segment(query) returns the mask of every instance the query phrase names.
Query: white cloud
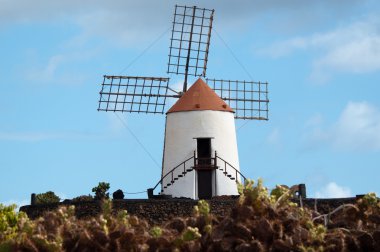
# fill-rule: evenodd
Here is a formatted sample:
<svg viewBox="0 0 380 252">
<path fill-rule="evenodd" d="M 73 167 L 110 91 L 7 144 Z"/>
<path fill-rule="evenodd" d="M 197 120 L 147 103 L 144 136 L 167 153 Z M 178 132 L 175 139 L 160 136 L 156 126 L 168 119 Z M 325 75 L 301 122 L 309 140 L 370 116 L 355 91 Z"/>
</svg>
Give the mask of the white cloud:
<svg viewBox="0 0 380 252">
<path fill-rule="evenodd" d="M 62 132 L 47 132 L 39 131 L 41 132 L 35 131 L 36 132 L 28 131 L 22 131 L 14 132 L 4 131 L 0 131 L 0 141 L 7 141 L 30 142 L 36 142 L 52 140 L 79 140 L 98 139 L 107 138 L 110 136 L 103 134 L 99 134 L 88 132 L 60 131 Z"/>
<path fill-rule="evenodd" d="M 180 79 L 182 80 L 177 80 L 173 83 L 175 84 L 170 84 L 170 88 L 178 92 L 182 92 L 183 90 L 184 80 Z M 189 86 L 188 87 L 189 89 Z"/>
<path fill-rule="evenodd" d="M 56 139 L 59 139 L 63 137 L 63 136 L 64 135 L 55 133 L 39 132 L 0 132 L 0 140 L 11 141 L 33 142 L 40 141 Z"/>
<path fill-rule="evenodd" d="M 48 60 L 47 64 L 39 69 L 34 68 L 29 70 L 29 72 L 27 75 L 28 78 L 33 80 L 44 81 L 42 82 L 51 81 L 54 79 L 57 69 L 60 65 L 60 64 L 64 62 L 65 59 L 63 55 L 54 55 Z"/>
<path fill-rule="evenodd" d="M 119 115 L 115 113 L 106 113 L 106 116 L 108 120 L 108 127 L 110 130 L 112 134 L 117 134 L 121 132 L 123 129 L 124 131 L 126 126 L 125 127 L 124 123 L 126 124 L 125 117 L 123 117 Z"/>
<path fill-rule="evenodd" d="M 25 73 L 26 79 L 35 82 L 39 84 L 51 83 L 55 83 L 65 85 L 70 85 L 81 84 L 85 83 L 85 79 L 87 78 L 84 73 L 78 72 L 78 68 L 72 67 L 82 62 L 90 60 L 96 56 L 99 51 L 96 47 L 95 49 L 87 50 L 89 49 L 83 50 L 83 49 L 75 51 L 67 52 L 51 55 L 47 60 L 43 62 L 39 60 L 30 62 L 26 68 Z M 38 58 L 38 55 L 35 55 L 31 58 Z"/>
<path fill-rule="evenodd" d="M 349 102 L 345 109 L 344 109 L 337 122 L 332 129 L 332 134 L 334 138 L 334 145 L 339 148 L 347 148 L 380 150 L 380 110 L 366 102 Z"/>
<path fill-rule="evenodd" d="M 177 92 L 181 92 L 183 91 L 183 87 L 184 81 L 183 79 L 173 79 L 174 83 L 169 86 L 172 89 Z M 178 99 L 176 98 L 168 98 L 166 101 L 166 108 L 170 108 L 171 107 L 176 103 Z M 175 93 L 174 92 L 169 90 L 168 93 L 168 94 L 173 95 L 177 94 Z M 188 83 L 191 84 L 193 83 Z M 189 86 L 188 87 L 189 89 Z"/>
<path fill-rule="evenodd" d="M 352 195 L 351 190 L 347 187 L 340 186 L 338 185 L 334 182 L 330 182 L 318 191 L 315 193 L 315 197 L 318 198 L 339 198 L 352 197 Z"/>
<path fill-rule="evenodd" d="M 62 202 L 63 200 L 68 199 L 68 198 L 65 193 L 59 192 L 54 193 L 59 197 Z"/>
<path fill-rule="evenodd" d="M 323 122 L 323 116 L 321 114 L 317 114 L 313 116 L 308 120 L 307 121 L 305 125 L 309 127 L 313 127 L 321 125 Z"/>
<path fill-rule="evenodd" d="M 317 82 L 323 82 L 329 79 L 330 75 L 336 72 L 361 73 L 366 73 L 380 71 L 380 28 L 380 19 L 376 16 L 362 20 L 326 33 L 317 33 L 310 36 L 293 38 L 285 41 L 278 42 L 266 48 L 264 48 L 259 52 L 274 57 L 281 57 L 302 50 L 315 51 L 318 55 L 312 62 L 313 69 L 310 77 Z"/>
<path fill-rule="evenodd" d="M 178 1 L 171 0 L 163 1 L 142 0 L 136 1 L 114 0 L 110 2 L 98 0 L 85 0 L 81 1 L 69 0 L 64 1 L 26 0 L 0 0 L 0 27 L 20 23 L 42 22 L 73 24 L 79 26 L 83 32 L 79 37 L 98 36 L 111 40 L 121 45 L 128 46 L 132 44 L 137 45 L 146 38 L 152 39 L 152 33 L 163 31 L 166 27 L 170 27 L 174 6 Z M 300 28 L 304 29 L 316 23 L 326 23 L 337 16 L 343 19 L 348 16 L 361 5 L 363 1 L 353 0 L 346 0 L 343 6 L 339 0 L 321 1 L 315 1 L 311 2 L 302 0 L 285 1 L 279 0 L 256 1 L 250 0 L 240 0 L 238 4 L 229 0 L 207 1 L 182 0 L 181 5 L 191 6 L 196 5 L 215 10 L 215 21 L 219 30 L 226 28 L 236 31 L 242 27 L 251 27 L 248 22 L 264 14 L 268 15 L 273 22 L 270 26 L 277 27 L 281 23 L 281 30 Z"/>
<path fill-rule="evenodd" d="M 343 110 L 336 122 L 329 126 L 325 127 L 322 125 L 314 125 L 311 133 L 307 136 L 307 140 L 313 145 L 317 144 L 326 143 L 339 150 L 365 150 L 380 151 L 380 109 L 366 102 L 349 102 Z"/>
<path fill-rule="evenodd" d="M 274 128 L 276 129 L 273 129 L 269 135 L 267 136 L 266 141 L 269 145 L 273 145 L 277 146 L 280 145 L 280 132 L 278 128 Z"/>
</svg>

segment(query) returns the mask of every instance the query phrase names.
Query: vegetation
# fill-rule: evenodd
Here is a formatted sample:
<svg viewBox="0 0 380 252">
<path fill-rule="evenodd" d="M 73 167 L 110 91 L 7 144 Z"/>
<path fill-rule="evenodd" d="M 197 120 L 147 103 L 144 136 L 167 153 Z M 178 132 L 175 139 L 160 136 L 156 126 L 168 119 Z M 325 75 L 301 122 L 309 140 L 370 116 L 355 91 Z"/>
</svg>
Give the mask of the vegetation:
<svg viewBox="0 0 380 252">
<path fill-rule="evenodd" d="M 92 188 L 92 192 L 96 193 L 95 194 L 95 199 L 98 200 L 109 199 L 109 195 L 108 191 L 110 188 L 110 184 L 105 182 L 99 182 L 98 186 Z"/>
<path fill-rule="evenodd" d="M 94 200 L 94 197 L 90 195 L 82 195 L 77 197 L 76 197 L 71 200 L 74 202 L 81 202 L 90 201 Z"/>
<path fill-rule="evenodd" d="M 157 251 L 341 251 L 380 251 L 380 204 L 375 194 L 367 194 L 355 204 L 343 205 L 326 215 L 304 208 L 300 208 L 288 200 L 291 194 L 287 188 L 279 186 L 269 193 L 260 180 L 256 183 L 249 179 L 246 184 L 238 186 L 241 194 L 238 202 L 229 215 L 223 218 L 217 218 L 210 213 L 210 205 L 202 199 L 194 209 L 192 217 L 183 218 L 177 217 L 159 226 L 152 226 L 145 220 L 130 215 L 125 211 L 121 211 L 116 214 L 112 214 L 112 202 L 108 200 L 103 200 L 102 213 L 96 217 L 85 219 L 76 219 L 74 206 L 62 207 L 55 211 L 45 213 L 43 217 L 33 220 L 28 219 L 24 213 L 15 213 L 15 206 L 0 206 L 0 251 Z"/>
<path fill-rule="evenodd" d="M 51 191 L 47 191 L 49 192 L 38 194 L 36 196 L 36 204 L 43 204 L 56 203 L 60 202 L 60 198 L 53 192 Z"/>
</svg>

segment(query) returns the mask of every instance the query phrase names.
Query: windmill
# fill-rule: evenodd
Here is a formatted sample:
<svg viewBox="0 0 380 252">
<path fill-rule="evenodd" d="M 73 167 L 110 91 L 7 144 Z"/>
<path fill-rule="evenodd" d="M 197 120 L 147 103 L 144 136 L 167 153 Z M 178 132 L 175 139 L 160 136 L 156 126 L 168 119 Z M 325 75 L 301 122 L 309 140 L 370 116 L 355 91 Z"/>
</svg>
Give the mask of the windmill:
<svg viewBox="0 0 380 252">
<path fill-rule="evenodd" d="M 161 114 L 165 113 L 167 99 L 178 99 L 174 105 L 166 112 L 165 136 L 163 156 L 163 164 L 161 177 L 156 186 L 148 190 L 148 197 L 154 197 L 153 191 L 161 184 L 160 194 L 197 199 L 210 198 L 214 196 L 237 194 L 236 183 L 241 181 L 241 177 L 245 178 L 240 172 L 237 147 L 235 124 L 235 119 L 254 120 L 268 120 L 268 82 L 263 82 L 211 79 L 203 80 L 206 76 L 208 58 L 214 11 L 209 9 L 176 5 L 174 13 L 170 43 L 167 73 L 185 76 L 181 92 L 169 87 L 169 78 L 162 77 L 117 76 L 105 75 L 102 84 L 98 110 L 102 111 Z M 188 76 L 192 76 L 200 78 L 188 89 Z"/>
</svg>

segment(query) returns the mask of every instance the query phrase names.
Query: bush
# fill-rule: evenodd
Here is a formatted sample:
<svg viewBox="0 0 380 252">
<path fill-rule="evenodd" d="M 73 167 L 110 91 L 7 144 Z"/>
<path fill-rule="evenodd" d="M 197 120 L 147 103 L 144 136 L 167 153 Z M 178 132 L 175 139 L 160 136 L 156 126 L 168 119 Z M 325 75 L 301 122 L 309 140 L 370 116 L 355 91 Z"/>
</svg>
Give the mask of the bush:
<svg viewBox="0 0 380 252">
<path fill-rule="evenodd" d="M 43 204 L 58 203 L 60 202 L 60 198 L 53 192 L 51 191 L 47 191 L 49 192 L 38 194 L 36 196 L 36 204 Z"/>
<path fill-rule="evenodd" d="M 110 184 L 105 182 L 99 182 L 98 186 L 92 188 L 92 192 L 96 193 L 95 194 L 95 199 L 98 200 L 109 199 L 109 195 L 108 191 L 110 187 Z"/>
<path fill-rule="evenodd" d="M 0 240 L 12 235 L 12 234 L 15 230 L 18 220 L 17 215 L 15 211 L 16 205 L 5 206 L 1 204 L 0 205 Z"/>
<path fill-rule="evenodd" d="M 71 200 L 74 202 L 85 202 L 94 200 L 93 196 L 89 195 L 83 195 L 76 197 Z"/>
<path fill-rule="evenodd" d="M 124 194 L 122 190 L 120 189 L 116 190 L 113 194 L 113 199 L 124 199 Z"/>
<path fill-rule="evenodd" d="M 380 212 L 380 204 L 378 199 L 373 193 L 365 196 L 355 204 L 347 204 L 339 207 L 330 214 L 322 215 L 309 209 L 297 207 L 288 200 L 289 192 L 286 188 L 278 187 L 272 191 L 271 196 L 260 180 L 256 183 L 252 180 L 247 180 L 246 185 L 240 185 L 241 196 L 229 214 L 222 218 L 215 217 L 210 211 L 210 206 L 207 201 L 199 200 L 192 215 L 185 218 L 177 217 L 159 226 L 152 226 L 144 219 L 129 215 L 125 210 L 114 214 L 111 200 L 102 200 L 102 212 L 93 218 L 81 219 L 76 219 L 74 206 L 60 208 L 54 211 L 45 212 L 43 217 L 33 220 L 28 219 L 24 213 L 15 213 L 15 206 L 6 207 L 0 206 L 0 251 L 157 251 L 292 251 L 380 251 L 380 232 L 379 228 Z M 330 219 L 326 225 L 320 216 Z"/>
</svg>

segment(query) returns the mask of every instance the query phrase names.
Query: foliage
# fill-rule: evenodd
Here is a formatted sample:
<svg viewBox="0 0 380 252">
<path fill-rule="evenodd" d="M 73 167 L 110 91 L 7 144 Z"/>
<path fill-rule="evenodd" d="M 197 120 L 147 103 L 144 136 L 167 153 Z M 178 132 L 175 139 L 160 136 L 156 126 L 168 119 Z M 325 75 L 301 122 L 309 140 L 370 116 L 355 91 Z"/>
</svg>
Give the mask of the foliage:
<svg viewBox="0 0 380 252">
<path fill-rule="evenodd" d="M 205 216 L 207 217 L 209 215 L 210 211 L 210 207 L 208 203 L 206 202 L 208 201 L 203 200 L 199 200 L 197 206 L 194 207 L 194 214 L 198 216 L 199 215 Z"/>
<path fill-rule="evenodd" d="M 36 194 L 36 204 L 45 204 L 56 203 L 60 202 L 60 198 L 53 192 L 51 191 L 47 191 L 49 192 L 38 194 Z"/>
<path fill-rule="evenodd" d="M 160 227 L 156 226 L 155 226 L 150 230 L 150 234 L 155 238 L 157 238 L 161 236 L 162 234 L 162 229 Z"/>
<path fill-rule="evenodd" d="M 309 227 L 309 229 L 311 237 L 312 240 L 320 242 L 323 242 L 324 239 L 326 234 L 326 227 L 321 224 L 315 225 L 312 222 Z"/>
<path fill-rule="evenodd" d="M 109 195 L 108 191 L 110 188 L 110 184 L 105 182 L 99 182 L 98 186 L 92 188 L 92 192 L 96 193 L 95 194 L 95 198 L 96 200 L 109 199 Z"/>
<path fill-rule="evenodd" d="M 16 205 L 5 206 L 1 204 L 0 205 L 0 240 L 3 239 L 8 239 L 13 237 L 15 233 L 18 220 L 18 216 L 16 212 L 15 211 Z"/>
<path fill-rule="evenodd" d="M 94 199 L 92 195 L 82 195 L 77 197 L 76 197 L 71 200 L 74 202 L 83 202 L 95 200 Z"/>
<path fill-rule="evenodd" d="M 369 193 L 365 195 L 364 196 L 361 201 L 362 204 L 367 207 L 373 207 L 377 205 L 378 201 L 378 199 L 375 193 L 371 192 L 373 193 Z"/>
<path fill-rule="evenodd" d="M 190 241 L 198 239 L 202 236 L 199 232 L 198 228 L 196 227 L 187 227 L 185 231 L 183 232 L 182 236 L 182 240 L 185 241 Z"/>
<path fill-rule="evenodd" d="M 328 215 L 322 215 L 309 209 L 296 206 L 289 201 L 289 191 L 286 187 L 277 186 L 270 194 L 260 180 L 256 183 L 250 179 L 246 184 L 239 187 L 241 195 L 236 205 L 226 217 L 220 218 L 213 216 L 208 201 L 200 200 L 194 208 L 193 215 L 185 218 L 177 217 L 159 226 L 152 226 L 145 220 L 129 214 L 126 210 L 113 213 L 112 201 L 102 198 L 102 212 L 97 216 L 85 219 L 76 219 L 74 206 L 60 208 L 51 212 L 45 212 L 43 216 L 35 220 L 30 220 L 23 212 L 17 213 L 14 206 L 6 207 L 0 204 L 0 251 L 207 251 L 346 251 L 380 251 L 380 203 L 374 194 L 367 194 L 354 205 L 341 206 Z M 328 220 L 326 225 L 326 216 Z"/>
</svg>

